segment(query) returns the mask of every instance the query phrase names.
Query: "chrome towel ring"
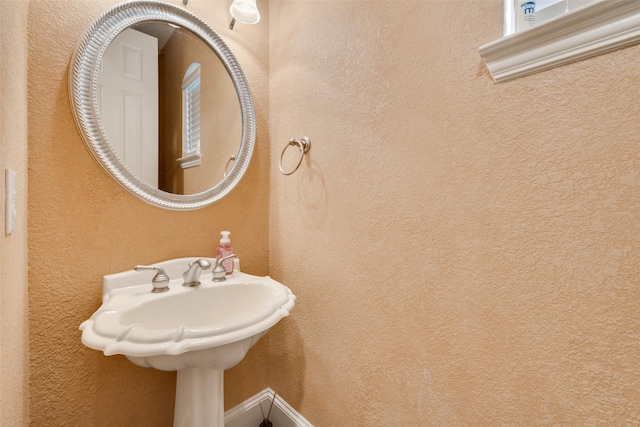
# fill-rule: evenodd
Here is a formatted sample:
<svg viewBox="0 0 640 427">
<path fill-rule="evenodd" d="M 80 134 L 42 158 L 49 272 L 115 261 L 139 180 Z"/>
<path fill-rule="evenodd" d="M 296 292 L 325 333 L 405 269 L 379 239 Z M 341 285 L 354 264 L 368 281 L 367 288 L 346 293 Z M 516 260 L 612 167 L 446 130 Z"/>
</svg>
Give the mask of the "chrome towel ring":
<svg viewBox="0 0 640 427">
<path fill-rule="evenodd" d="M 309 138 L 305 136 L 299 140 L 291 139 L 287 145 L 284 148 L 281 153 L 280 159 L 279 166 L 281 173 L 287 176 L 292 174 L 297 171 L 301 164 L 304 157 L 304 154 L 308 152 L 310 148 L 311 142 Z M 282 165 L 283 158 L 286 151 L 290 146 L 298 146 L 300 153 L 300 158 L 297 164 L 294 169 L 289 172 L 284 172 Z"/>
</svg>

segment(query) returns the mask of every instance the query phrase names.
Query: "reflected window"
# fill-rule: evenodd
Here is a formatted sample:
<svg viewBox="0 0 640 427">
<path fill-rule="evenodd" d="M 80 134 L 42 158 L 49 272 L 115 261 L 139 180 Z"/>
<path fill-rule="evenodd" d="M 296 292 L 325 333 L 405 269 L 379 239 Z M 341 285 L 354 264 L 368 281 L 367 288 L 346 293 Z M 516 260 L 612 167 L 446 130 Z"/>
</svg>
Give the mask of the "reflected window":
<svg viewBox="0 0 640 427">
<path fill-rule="evenodd" d="M 182 158 L 178 160 L 182 169 L 184 169 L 201 165 L 200 138 L 200 67 L 200 63 L 194 62 L 187 70 L 183 79 L 182 86 L 182 145 Z"/>
</svg>

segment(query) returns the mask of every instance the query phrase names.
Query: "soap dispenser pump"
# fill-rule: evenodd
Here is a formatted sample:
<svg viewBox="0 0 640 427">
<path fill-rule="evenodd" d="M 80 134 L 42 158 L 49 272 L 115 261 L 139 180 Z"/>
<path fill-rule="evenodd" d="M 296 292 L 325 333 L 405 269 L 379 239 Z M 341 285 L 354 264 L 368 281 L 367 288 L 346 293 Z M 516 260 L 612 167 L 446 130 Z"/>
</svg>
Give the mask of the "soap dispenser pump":
<svg viewBox="0 0 640 427">
<path fill-rule="evenodd" d="M 228 231 L 221 231 L 221 235 L 220 244 L 216 251 L 216 261 L 218 261 L 222 258 L 234 254 L 234 251 L 230 244 L 231 243 L 229 238 L 230 232 Z M 234 269 L 234 263 L 233 259 L 228 259 L 222 262 L 228 275 L 233 273 Z"/>
</svg>

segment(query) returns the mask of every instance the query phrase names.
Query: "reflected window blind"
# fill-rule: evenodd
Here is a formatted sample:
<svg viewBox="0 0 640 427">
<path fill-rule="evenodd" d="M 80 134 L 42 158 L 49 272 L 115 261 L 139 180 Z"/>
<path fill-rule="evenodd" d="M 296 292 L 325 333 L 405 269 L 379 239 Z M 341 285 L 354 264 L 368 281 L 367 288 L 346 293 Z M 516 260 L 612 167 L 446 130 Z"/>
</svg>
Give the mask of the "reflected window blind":
<svg viewBox="0 0 640 427">
<path fill-rule="evenodd" d="M 200 67 L 199 64 L 194 69 L 187 73 L 183 82 L 183 156 L 186 157 L 200 154 L 200 107 L 201 101 L 200 92 Z"/>
</svg>

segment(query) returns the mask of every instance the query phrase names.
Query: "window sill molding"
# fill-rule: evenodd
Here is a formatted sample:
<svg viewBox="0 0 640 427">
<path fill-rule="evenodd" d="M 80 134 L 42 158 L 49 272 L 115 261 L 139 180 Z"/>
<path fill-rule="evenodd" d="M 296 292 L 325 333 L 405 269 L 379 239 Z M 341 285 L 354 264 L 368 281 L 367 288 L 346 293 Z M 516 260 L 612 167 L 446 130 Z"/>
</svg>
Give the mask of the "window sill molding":
<svg viewBox="0 0 640 427">
<path fill-rule="evenodd" d="M 480 54 L 496 83 L 504 82 L 633 45 L 640 42 L 640 1 L 618 0 L 599 0 L 542 23 L 529 29 L 505 37 L 479 47 Z"/>
<path fill-rule="evenodd" d="M 186 169 L 194 167 L 201 165 L 201 156 L 198 154 L 193 154 L 195 155 L 191 155 L 180 158 L 176 160 L 179 164 L 180 168 L 185 169 Z"/>
</svg>

